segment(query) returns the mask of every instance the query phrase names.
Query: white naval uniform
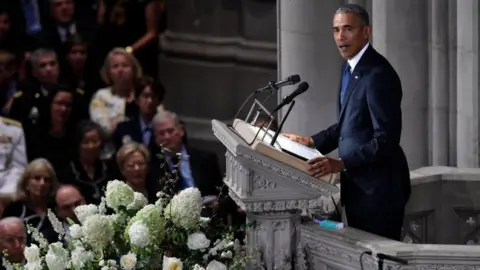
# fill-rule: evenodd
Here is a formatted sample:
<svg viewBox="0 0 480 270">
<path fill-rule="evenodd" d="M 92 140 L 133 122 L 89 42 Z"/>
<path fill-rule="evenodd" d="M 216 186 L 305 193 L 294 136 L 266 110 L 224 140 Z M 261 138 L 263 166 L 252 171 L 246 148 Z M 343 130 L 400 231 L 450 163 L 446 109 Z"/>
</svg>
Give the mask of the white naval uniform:
<svg viewBox="0 0 480 270">
<path fill-rule="evenodd" d="M 0 194 L 12 194 L 16 193 L 19 180 L 27 164 L 27 159 L 24 132 L 21 123 L 12 119 L 0 117 Z"/>
</svg>

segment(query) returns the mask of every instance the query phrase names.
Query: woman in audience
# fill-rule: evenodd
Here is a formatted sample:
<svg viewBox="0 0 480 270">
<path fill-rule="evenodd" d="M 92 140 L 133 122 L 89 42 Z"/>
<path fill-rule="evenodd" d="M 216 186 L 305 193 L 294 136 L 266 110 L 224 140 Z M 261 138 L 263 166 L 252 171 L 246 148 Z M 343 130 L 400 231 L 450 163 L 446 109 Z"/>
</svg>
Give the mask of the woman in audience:
<svg viewBox="0 0 480 270">
<path fill-rule="evenodd" d="M 54 196 L 57 185 L 57 178 L 54 170 L 50 162 L 45 159 L 41 158 L 33 161 L 27 166 L 19 181 L 18 192 L 14 202 L 10 203 L 5 209 L 4 213 L 4 217 L 14 216 L 20 218 L 26 223 L 38 229 L 45 237 L 49 242 L 56 241 L 56 234 L 47 216 L 47 209 L 54 209 Z"/>
<path fill-rule="evenodd" d="M 65 56 L 65 63 L 63 63 L 63 68 L 64 76 L 70 85 L 85 91 L 85 98 L 89 100 L 96 89 L 92 89 L 93 79 L 93 75 L 90 68 L 88 59 L 89 53 L 89 45 L 85 39 L 79 34 L 73 34 L 62 46 L 62 50 Z"/>
<path fill-rule="evenodd" d="M 128 53 L 134 54 L 139 60 L 143 68 L 145 73 L 155 78 L 158 77 L 157 59 L 159 46 L 158 41 L 158 36 L 166 29 L 166 22 L 164 8 L 164 0 L 99 0 L 98 19 L 100 26 L 100 32 L 98 44 L 96 48 L 100 57 L 103 57 L 110 50 L 115 47 L 124 47 Z"/>
<path fill-rule="evenodd" d="M 158 181 L 148 179 L 147 175 L 148 173 L 149 153 L 145 146 L 135 142 L 124 144 L 118 151 L 116 156 L 117 164 L 121 172 L 126 183 L 135 191 L 143 194 L 148 199 L 149 203 L 154 203 L 156 200 L 156 194 L 159 190 Z"/>
<path fill-rule="evenodd" d="M 76 114 L 73 107 L 74 101 L 74 90 L 68 86 L 54 85 L 49 90 L 48 102 L 50 105 L 50 109 L 38 122 L 33 125 L 28 125 L 24 126 L 26 138 L 28 156 L 30 160 L 42 157 L 50 161 L 57 172 L 66 166 L 71 157 L 72 143 L 72 131 L 78 122 Z"/>
<path fill-rule="evenodd" d="M 115 48 L 107 56 L 101 71 L 102 78 L 110 87 L 99 89 L 94 95 L 90 104 L 90 116 L 93 121 L 101 125 L 105 132 L 110 136 L 115 129 L 117 124 L 134 117 L 138 114 L 138 107 L 135 102 L 135 87 L 138 81 L 142 76 L 142 70 L 138 62 L 135 57 L 129 54 L 123 49 L 119 48 Z"/>
<path fill-rule="evenodd" d="M 74 150 L 74 154 L 73 158 L 59 177 L 59 181 L 65 184 L 70 184 L 76 186 L 85 198 L 87 204 L 99 204 L 103 195 L 103 190 L 109 180 L 113 179 L 112 167 L 110 163 L 100 159 L 101 150 L 105 143 L 101 127 L 96 123 L 89 121 L 80 122 L 75 135 L 73 144 Z"/>
</svg>

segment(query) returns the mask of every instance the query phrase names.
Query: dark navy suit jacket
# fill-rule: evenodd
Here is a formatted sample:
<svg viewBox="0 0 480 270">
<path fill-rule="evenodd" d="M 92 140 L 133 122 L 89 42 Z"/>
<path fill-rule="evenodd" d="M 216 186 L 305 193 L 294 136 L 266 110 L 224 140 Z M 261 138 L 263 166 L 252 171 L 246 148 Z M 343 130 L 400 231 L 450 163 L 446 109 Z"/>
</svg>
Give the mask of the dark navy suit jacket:
<svg viewBox="0 0 480 270">
<path fill-rule="evenodd" d="M 351 74 L 351 78 L 346 91 L 343 106 L 338 105 L 338 119 L 336 123 L 325 130 L 313 136 L 315 146 L 322 154 L 326 154 L 338 148 L 339 157 L 343 160 L 346 170 L 341 173 L 341 196 L 342 204 L 352 212 L 361 215 L 379 214 L 403 210 L 408 200 L 410 193 L 410 181 L 408 164 L 400 143 L 402 127 L 402 115 L 401 111 L 402 89 L 400 78 L 387 60 L 369 45 Z"/>
</svg>

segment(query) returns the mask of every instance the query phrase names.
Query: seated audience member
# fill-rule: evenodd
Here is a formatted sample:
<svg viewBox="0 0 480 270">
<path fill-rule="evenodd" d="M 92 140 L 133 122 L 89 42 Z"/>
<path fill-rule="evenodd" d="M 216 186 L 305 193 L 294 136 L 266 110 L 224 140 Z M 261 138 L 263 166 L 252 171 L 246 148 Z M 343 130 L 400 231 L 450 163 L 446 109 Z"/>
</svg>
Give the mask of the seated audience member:
<svg viewBox="0 0 480 270">
<path fill-rule="evenodd" d="M 85 90 L 85 99 L 90 100 L 93 94 L 96 89 L 93 89 L 93 70 L 90 68 L 88 59 L 89 55 L 89 45 L 83 37 L 77 34 L 75 34 L 68 39 L 63 45 L 62 51 L 65 53 L 65 63 L 62 68 L 64 77 L 68 84 L 77 88 Z"/>
<path fill-rule="evenodd" d="M 85 121 L 80 123 L 77 128 L 73 143 L 73 157 L 59 175 L 59 181 L 65 184 L 70 184 L 78 188 L 86 200 L 88 204 L 100 204 L 101 198 L 104 194 L 103 190 L 109 180 L 112 180 L 115 176 L 113 167 L 109 162 L 101 159 L 101 152 L 102 148 L 105 144 L 102 128 L 96 123 L 89 121 Z"/>
<path fill-rule="evenodd" d="M 231 213 L 235 222 L 243 217 L 237 218 L 240 212 L 234 202 L 226 195 L 227 190 L 223 183 L 222 175 L 216 154 L 210 151 L 195 149 L 185 142 L 184 134 L 185 136 L 184 126 L 180 121 L 175 113 L 164 110 L 158 112 L 153 119 L 153 123 L 155 140 L 155 144 L 151 146 L 151 170 L 153 179 L 164 179 L 166 172 L 171 172 L 173 168 L 178 168 L 177 180 L 175 188 L 177 192 L 189 187 L 197 187 L 202 194 L 204 206 L 208 206 L 205 210 L 203 215 L 210 215 L 213 206 L 218 217 L 226 218 Z M 164 156 L 157 156 L 162 152 L 163 147 Z M 166 166 L 162 165 L 166 162 Z M 176 154 L 179 153 L 180 157 Z"/>
<path fill-rule="evenodd" d="M 69 227 L 67 219 L 70 219 L 76 223 L 80 223 L 79 222 L 74 212 L 75 208 L 81 205 L 85 205 L 86 203 L 85 198 L 81 194 L 79 190 L 75 186 L 69 185 L 61 185 L 58 189 L 56 193 L 55 199 L 56 207 L 56 212 L 57 216 L 64 226 L 65 229 Z"/>
<path fill-rule="evenodd" d="M 23 264 L 25 259 L 24 254 L 24 248 L 27 243 L 27 238 L 26 229 L 21 219 L 14 217 L 7 217 L 0 220 L 0 261 L 4 260 L 3 259 L 3 254 L 7 254 L 5 259 L 7 259 L 10 263 L 14 264 L 18 263 Z M 1 263 L 0 269 L 10 270 Z"/>
<path fill-rule="evenodd" d="M 83 20 L 76 20 L 75 15 L 75 0 L 49 0 L 50 8 L 50 15 L 51 23 L 43 27 L 40 33 L 37 34 L 37 44 L 42 47 L 50 48 L 56 51 L 62 58 L 64 55 L 61 49 L 63 44 L 67 41 L 69 37 L 75 34 L 81 34 L 85 36 L 93 34 L 95 30 L 94 25 Z"/>
<path fill-rule="evenodd" d="M 24 132 L 21 123 L 15 120 L 3 117 L 0 117 L 0 149 L 4 149 L 0 153 L 0 194 L 16 194 L 18 183 L 21 175 L 27 165 L 27 160 L 25 143 Z"/>
<path fill-rule="evenodd" d="M 177 191 L 190 187 L 197 187 L 201 191 L 203 196 L 216 195 L 220 194 L 219 188 L 223 186 L 222 177 L 216 154 L 208 151 L 196 149 L 184 144 L 184 129 L 176 114 L 166 110 L 157 112 L 153 120 L 155 143 L 151 149 L 152 163 L 151 171 L 155 173 L 157 179 L 163 178 L 166 169 L 161 167 L 162 163 L 166 162 L 169 170 L 176 164 L 179 163 L 179 175 L 180 181 L 177 182 Z M 165 154 L 165 160 L 156 156 L 161 153 L 161 147 L 163 147 Z M 177 153 L 181 154 L 180 160 L 177 157 Z"/>
<path fill-rule="evenodd" d="M 113 139 L 117 150 L 124 144 L 133 141 L 144 144 L 145 146 L 149 147 L 150 143 L 154 141 L 153 136 L 152 120 L 164 99 L 165 91 L 163 85 L 159 82 L 154 80 L 150 77 L 143 77 L 139 85 L 136 89 L 135 95 L 137 104 L 139 108 L 139 115 L 125 122 L 119 123 L 113 135 Z"/>
<path fill-rule="evenodd" d="M 148 199 L 149 203 L 153 203 L 157 200 L 156 193 L 161 190 L 159 188 L 159 183 L 157 179 L 150 180 L 147 178 L 149 165 L 149 153 L 147 149 L 144 145 L 135 142 L 131 142 L 122 146 L 117 153 L 116 158 L 118 166 L 123 176 L 124 181 L 135 191 L 143 194 Z"/>
<path fill-rule="evenodd" d="M 103 80 L 109 85 L 107 88 L 99 89 L 93 96 L 90 105 L 90 116 L 93 121 L 101 125 L 109 136 L 115 131 L 117 124 L 135 118 L 138 113 L 138 107 L 135 101 L 135 88 L 139 80 L 142 76 L 142 69 L 135 57 L 127 53 L 124 49 L 116 48 L 111 51 L 107 56 L 101 71 Z"/>
<path fill-rule="evenodd" d="M 17 91 L 17 79 L 15 75 L 18 70 L 19 66 L 19 62 L 17 58 L 13 53 L 6 51 L 0 50 L 0 116 L 8 116 L 12 103 L 13 97 Z"/>
<path fill-rule="evenodd" d="M 49 90 L 55 85 L 59 83 L 60 70 L 57 55 L 53 50 L 40 48 L 31 53 L 29 61 L 32 69 L 33 78 L 28 79 L 26 84 L 19 86 L 19 90 L 14 94 L 9 114 L 10 117 L 19 121 L 24 125 L 37 123 L 41 117 L 49 111 Z M 76 102 L 83 105 L 77 107 L 81 108 L 85 107 L 84 91 L 81 89 L 75 89 L 74 93 Z M 86 115 L 86 112 L 82 112 L 81 115 Z"/>
<path fill-rule="evenodd" d="M 17 194 L 14 202 L 10 203 L 5 209 L 4 213 L 4 217 L 18 217 L 25 223 L 29 224 L 39 230 L 49 242 L 57 241 L 56 234 L 47 216 L 47 209 L 53 209 L 54 196 L 57 183 L 56 175 L 51 164 L 45 159 L 39 159 L 35 160 L 28 164 L 20 180 Z"/>
<path fill-rule="evenodd" d="M 34 125 L 26 125 L 25 131 L 27 142 L 27 148 L 29 160 L 31 160 L 42 157 L 47 159 L 53 165 L 56 172 L 58 172 L 66 166 L 71 158 L 72 152 L 73 130 L 76 126 L 78 122 L 74 105 L 75 90 L 66 85 L 54 85 L 49 88 L 49 95 L 47 99 L 49 106 L 49 111 L 45 112 L 42 119 Z"/>
</svg>

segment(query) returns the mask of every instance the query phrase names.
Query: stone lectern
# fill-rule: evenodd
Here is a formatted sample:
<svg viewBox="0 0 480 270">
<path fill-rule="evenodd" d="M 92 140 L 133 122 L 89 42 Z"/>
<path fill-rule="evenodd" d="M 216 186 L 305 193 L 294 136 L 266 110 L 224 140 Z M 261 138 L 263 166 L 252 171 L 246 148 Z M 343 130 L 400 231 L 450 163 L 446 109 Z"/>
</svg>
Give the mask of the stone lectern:
<svg viewBox="0 0 480 270">
<path fill-rule="evenodd" d="M 213 119 L 212 124 L 214 134 L 223 144 L 227 148 L 226 155 L 226 174 L 224 181 L 229 188 L 231 197 L 247 214 L 248 221 L 256 225 L 247 230 L 247 241 L 250 253 L 259 255 L 265 269 L 290 269 L 299 239 L 299 227 L 301 214 L 313 209 L 321 207 L 325 199 L 338 192 L 338 188 L 334 185 L 312 177 L 291 165 L 275 159 L 275 155 L 266 155 L 252 148 L 234 129 L 219 121 Z M 298 161 L 292 160 L 293 164 Z"/>
</svg>

